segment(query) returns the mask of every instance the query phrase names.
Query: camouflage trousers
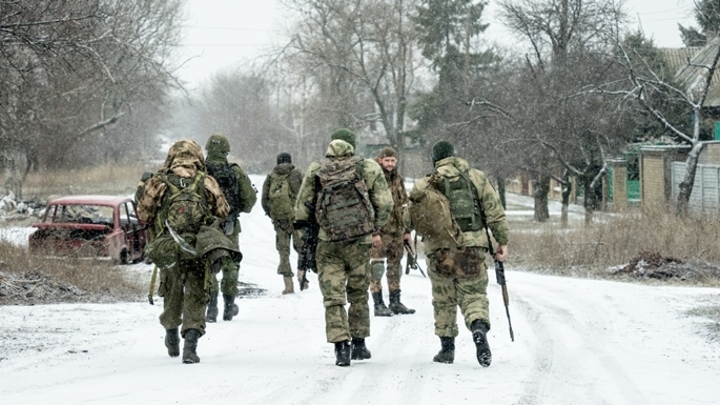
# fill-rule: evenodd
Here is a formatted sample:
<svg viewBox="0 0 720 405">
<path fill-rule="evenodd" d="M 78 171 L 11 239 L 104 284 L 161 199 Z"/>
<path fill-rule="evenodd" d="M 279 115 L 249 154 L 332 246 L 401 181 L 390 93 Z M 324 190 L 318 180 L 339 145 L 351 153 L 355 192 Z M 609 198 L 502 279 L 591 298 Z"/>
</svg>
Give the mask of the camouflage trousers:
<svg viewBox="0 0 720 405">
<path fill-rule="evenodd" d="M 285 277 L 294 277 L 290 262 L 290 249 L 291 239 L 295 251 L 298 252 L 300 247 L 300 243 L 297 232 L 293 228 L 291 220 L 272 220 L 276 235 L 276 250 L 279 252 L 280 262 L 277 269 L 277 274 L 283 275 Z"/>
<path fill-rule="evenodd" d="M 370 325 L 368 297 L 369 276 L 367 266 L 369 259 L 370 245 L 357 242 L 336 242 L 320 241 L 316 251 L 319 287 L 323 295 L 323 301 L 325 309 L 326 335 L 328 342 L 333 343 L 349 340 L 354 337 L 359 338 L 364 338 L 370 335 Z M 346 300 L 350 303 L 347 313 L 345 308 Z"/>
<path fill-rule="evenodd" d="M 459 332 L 457 322 L 457 307 L 459 307 L 464 319 L 467 329 L 476 320 L 481 320 L 490 325 L 489 314 L 489 305 L 487 297 L 488 275 L 484 257 L 487 250 L 483 248 L 470 247 L 463 252 L 453 252 L 446 249 L 441 249 L 429 255 L 428 272 L 432 287 L 432 302 L 434 310 L 435 334 L 441 337 L 456 337 Z"/>
<path fill-rule="evenodd" d="M 403 234 L 393 235 L 381 235 L 383 244 L 380 248 L 372 247 L 370 251 L 371 260 L 368 264 L 369 272 L 371 277 L 370 286 L 371 293 L 375 293 L 382 292 L 382 274 L 386 273 L 387 282 L 389 291 L 400 290 L 400 280 L 402 273 L 401 266 L 401 262 L 404 252 L 402 242 Z M 381 259 L 386 259 L 386 272 L 385 269 L 385 262 Z"/>
<path fill-rule="evenodd" d="M 217 295 L 220 290 L 224 295 L 237 296 L 238 292 L 238 283 L 240 263 L 232 260 L 230 257 L 222 257 L 222 279 L 220 285 L 218 282 L 217 275 L 210 274 L 209 281 L 209 291 L 211 295 Z M 239 246 L 239 241 L 240 225 L 239 220 L 236 220 L 234 226 L 232 234 L 227 236 L 235 246 Z"/>
<path fill-rule="evenodd" d="M 161 325 L 166 329 L 172 329 L 182 325 L 181 332 L 183 336 L 188 329 L 197 329 L 203 336 L 205 332 L 205 309 L 209 300 L 207 285 L 207 279 L 210 275 L 205 262 L 200 260 L 194 260 L 180 262 L 170 267 L 160 270 L 160 283 L 158 289 L 158 295 L 163 297 L 163 311 L 159 317 Z"/>
</svg>

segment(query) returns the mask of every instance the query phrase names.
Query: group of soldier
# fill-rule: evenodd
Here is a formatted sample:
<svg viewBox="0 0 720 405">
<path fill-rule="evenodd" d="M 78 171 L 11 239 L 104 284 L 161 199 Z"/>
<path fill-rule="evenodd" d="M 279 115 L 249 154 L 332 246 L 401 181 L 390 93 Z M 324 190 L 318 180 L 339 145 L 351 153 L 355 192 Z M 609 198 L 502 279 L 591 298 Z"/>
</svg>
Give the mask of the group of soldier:
<svg viewBox="0 0 720 405">
<path fill-rule="evenodd" d="M 321 180 L 327 178 L 328 166 L 350 164 L 354 167 L 369 205 L 370 225 L 355 238 L 340 238 L 325 226 L 317 226 L 314 252 L 319 287 L 323 296 L 327 342 L 334 345 L 336 366 L 349 366 L 352 360 L 371 359 L 365 340 L 370 334 L 369 289 L 374 303 L 374 315 L 413 314 L 416 310 L 406 307 L 400 300 L 401 259 L 414 227 L 412 216 L 408 215 L 408 197 L 403 178 L 397 171 L 398 153 L 391 147 L 383 148 L 374 160 L 356 157 L 354 133 L 346 128 L 333 132 L 323 160 L 311 163 L 304 175 L 293 165 L 291 155 L 283 152 L 277 156 L 277 164 L 264 181 L 260 205 L 273 222 L 280 261 L 277 271 L 286 284 L 282 294 L 295 293 L 290 254 L 291 247 L 300 252 L 313 226 L 318 220 L 320 194 L 328 188 Z M 237 294 L 238 269 L 242 258 L 238 248 L 239 212 L 250 212 L 256 201 L 256 193 L 247 175 L 238 165 L 228 163 L 229 142 L 223 135 L 212 135 L 206 144 L 207 158 L 203 156 L 201 147 L 192 140 L 177 141 L 171 148 L 162 170 L 142 182 L 136 195 L 139 217 L 151 225 L 151 244 L 168 234 L 174 250 L 169 249 L 171 259 L 151 258 L 160 270 L 159 295 L 165 297 L 160 322 L 166 331 L 165 344 L 171 358 L 180 355 L 180 336 L 184 337 L 183 364 L 200 362 L 196 351 L 198 339 L 205 333 L 205 322 L 216 322 L 218 294 L 222 292 L 224 303 L 223 319 L 229 321 L 239 312 L 234 300 Z M 449 248 L 425 237 L 424 243 L 432 289 L 436 336 L 440 337 L 441 349 L 432 361 L 451 364 L 454 360 L 455 338 L 458 334 L 457 311 L 459 307 L 475 344 L 478 363 L 485 367 L 490 365 L 492 355 L 486 338 L 490 327 L 487 294 L 488 278 L 483 256 L 493 246 L 488 234 L 474 229 L 463 233 L 463 245 Z M 475 190 L 484 221 L 496 240 L 495 259 L 501 261 L 507 257 L 508 226 L 498 197 L 485 175 L 456 155 L 452 144 L 441 140 L 431 149 L 435 172 L 447 178 L 469 177 Z M 203 173 L 204 197 L 208 208 L 198 235 L 178 234 L 169 221 L 168 207 L 177 205 L 176 189 L 168 179 L 180 178 L 179 184 L 186 186 L 197 173 Z M 292 209 L 272 209 L 272 193 L 279 181 L 284 181 L 292 201 Z M 304 268 L 298 270 L 297 279 L 301 291 L 309 287 Z M 386 275 L 389 292 L 389 307 L 383 302 L 382 275 Z M 411 193 L 430 187 L 427 179 L 419 179 Z M 223 276 L 219 287 L 215 275 L 221 271 Z M 184 212 L 193 209 L 182 206 L 174 210 Z M 151 252 L 162 250 L 152 247 Z"/>
</svg>

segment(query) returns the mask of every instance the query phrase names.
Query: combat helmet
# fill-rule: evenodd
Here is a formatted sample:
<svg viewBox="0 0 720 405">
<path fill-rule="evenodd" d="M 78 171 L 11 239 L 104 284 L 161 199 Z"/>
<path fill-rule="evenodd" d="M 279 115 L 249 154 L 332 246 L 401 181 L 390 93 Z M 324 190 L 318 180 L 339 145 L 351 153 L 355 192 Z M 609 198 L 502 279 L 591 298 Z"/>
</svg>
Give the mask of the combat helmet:
<svg viewBox="0 0 720 405">
<path fill-rule="evenodd" d="M 214 134 L 209 137 L 205 149 L 210 153 L 217 153 L 226 154 L 230 151 L 230 147 L 229 143 L 227 139 L 224 135 L 218 134 Z"/>
</svg>

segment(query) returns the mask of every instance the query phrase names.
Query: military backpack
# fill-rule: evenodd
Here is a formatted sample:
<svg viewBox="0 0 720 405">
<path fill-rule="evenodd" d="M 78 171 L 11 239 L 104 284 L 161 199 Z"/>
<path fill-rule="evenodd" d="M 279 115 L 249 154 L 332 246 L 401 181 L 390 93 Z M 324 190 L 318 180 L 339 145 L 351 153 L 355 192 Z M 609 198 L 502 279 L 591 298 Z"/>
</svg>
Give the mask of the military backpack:
<svg viewBox="0 0 720 405">
<path fill-rule="evenodd" d="M 317 221 L 328 237 L 330 241 L 349 241 L 374 232 L 374 209 L 370 200 L 368 188 L 361 174 L 363 162 L 362 158 L 354 156 L 348 159 L 323 161 L 317 173 L 319 184 L 319 194 L 317 198 L 315 212 Z"/>
<path fill-rule="evenodd" d="M 238 214 L 241 210 L 241 198 L 238 185 L 239 181 L 238 176 L 233 167 L 236 164 L 215 164 L 208 162 L 206 163 L 208 174 L 216 180 L 222 191 L 230 207 L 231 214 L 233 213 Z"/>
<path fill-rule="evenodd" d="M 480 205 L 475 187 L 469 177 L 469 173 L 466 171 L 461 173 L 457 180 L 451 181 L 443 176 L 438 185 L 441 192 L 446 196 L 450 203 L 450 210 L 453 218 L 463 232 L 482 230 L 483 225 Z"/>
<path fill-rule="evenodd" d="M 186 178 L 180 177 L 171 172 L 167 174 L 164 180 L 168 187 L 163 197 L 163 202 L 161 210 L 161 220 L 163 224 L 167 223 L 173 230 L 179 234 L 194 234 L 198 232 L 201 226 L 206 224 L 211 217 L 211 210 L 206 201 L 204 184 L 205 174 L 201 172 L 197 173 L 194 178 Z"/>
<path fill-rule="evenodd" d="M 293 196 L 292 196 L 288 179 L 290 172 L 284 175 L 279 175 L 274 172 L 270 174 L 270 184 L 268 198 L 269 217 L 275 220 L 289 220 L 294 218 L 294 209 Z"/>
<path fill-rule="evenodd" d="M 439 190 L 439 185 L 443 182 L 443 178 L 437 174 L 427 176 L 427 187 L 421 190 L 417 189 L 413 190 L 409 196 L 408 213 L 417 234 L 432 241 L 436 246 L 444 248 L 452 248 L 462 246 L 464 242 L 462 231 L 454 219 L 451 210 L 451 204 L 447 197 Z"/>
<path fill-rule="evenodd" d="M 189 247 L 194 249 L 197 239 L 197 235 L 203 226 L 208 224 L 213 219 L 210 208 L 205 198 L 204 173 L 198 172 L 193 178 L 182 178 L 171 172 L 167 173 L 160 173 L 156 176 L 165 183 L 167 187 L 163 195 L 160 209 L 155 219 L 156 223 L 151 240 L 145 247 L 145 254 L 151 261 L 161 268 L 170 266 L 180 260 L 189 260 L 195 258 L 195 255 L 183 250 L 167 228 L 171 227 L 173 232 L 182 237 Z"/>
</svg>

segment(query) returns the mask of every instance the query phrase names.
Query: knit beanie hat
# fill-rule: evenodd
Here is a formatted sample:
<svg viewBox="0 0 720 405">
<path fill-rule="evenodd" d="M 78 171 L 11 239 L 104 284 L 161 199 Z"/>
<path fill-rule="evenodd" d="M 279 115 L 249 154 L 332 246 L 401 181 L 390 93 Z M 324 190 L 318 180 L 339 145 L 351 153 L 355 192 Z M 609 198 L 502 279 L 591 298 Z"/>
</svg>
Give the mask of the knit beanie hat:
<svg viewBox="0 0 720 405">
<path fill-rule="evenodd" d="M 277 155 L 277 164 L 287 163 L 291 163 L 291 155 L 288 153 L 284 152 Z"/>
<path fill-rule="evenodd" d="M 355 148 L 356 147 L 355 142 L 355 134 L 348 129 L 344 128 L 340 128 L 333 133 L 331 137 L 332 140 L 335 140 L 339 139 L 344 141 L 350 144 Z"/>
<path fill-rule="evenodd" d="M 398 156 L 397 151 L 392 147 L 386 147 L 381 150 L 380 151 L 377 156 L 378 159 L 382 159 L 388 157 L 393 157 L 397 158 Z"/>
<path fill-rule="evenodd" d="M 440 160 L 444 159 L 448 157 L 455 156 L 454 146 L 449 142 L 445 140 L 441 140 L 434 145 L 432 149 L 432 162 L 434 163 Z"/>
</svg>

